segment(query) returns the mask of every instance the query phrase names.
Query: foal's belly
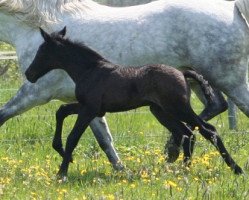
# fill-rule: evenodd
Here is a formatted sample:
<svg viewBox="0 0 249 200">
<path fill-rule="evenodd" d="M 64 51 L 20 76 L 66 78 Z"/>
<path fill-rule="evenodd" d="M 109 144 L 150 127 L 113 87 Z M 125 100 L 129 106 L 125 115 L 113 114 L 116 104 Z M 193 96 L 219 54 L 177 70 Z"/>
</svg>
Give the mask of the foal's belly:
<svg viewBox="0 0 249 200">
<path fill-rule="evenodd" d="M 101 107 L 103 112 L 121 112 L 130 110 L 138 108 L 144 106 L 149 105 L 149 102 L 146 101 L 135 95 L 136 96 L 131 97 L 131 98 L 125 95 L 119 95 L 115 95 L 115 97 L 110 96 L 107 98 L 103 99 L 102 107 Z M 123 93 L 125 94 L 125 92 Z"/>
<path fill-rule="evenodd" d="M 120 105 L 122 104 L 115 104 L 109 105 L 105 107 L 104 106 L 104 111 L 107 112 L 113 113 L 114 112 L 122 112 L 127 111 L 141 107 L 146 106 L 149 104 L 144 102 L 143 104 L 142 102 L 139 104 L 126 104 Z"/>
</svg>

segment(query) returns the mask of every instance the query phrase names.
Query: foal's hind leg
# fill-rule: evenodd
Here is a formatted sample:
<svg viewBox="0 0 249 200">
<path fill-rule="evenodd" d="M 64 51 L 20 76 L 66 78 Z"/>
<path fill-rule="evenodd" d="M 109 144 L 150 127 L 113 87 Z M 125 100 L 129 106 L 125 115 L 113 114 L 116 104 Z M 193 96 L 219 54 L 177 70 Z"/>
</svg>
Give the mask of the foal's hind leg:
<svg viewBox="0 0 249 200">
<path fill-rule="evenodd" d="M 226 101 L 221 92 L 215 89 L 213 89 L 214 97 L 213 102 L 207 103 L 205 97 L 202 97 L 202 92 L 199 88 L 199 85 L 196 85 L 196 88 L 194 85 L 195 91 L 200 100 L 205 104 L 205 108 L 204 109 L 199 116 L 204 120 L 209 120 L 226 110 L 228 106 Z M 165 154 L 168 154 L 168 157 L 170 162 L 174 162 L 178 157 L 180 152 L 180 148 L 175 142 L 173 134 L 172 134 L 170 138 L 167 142 L 165 146 Z"/>
<path fill-rule="evenodd" d="M 164 149 L 164 154 L 165 154 L 167 158 L 167 162 L 171 163 L 175 162 L 178 158 L 180 153 L 181 142 L 180 145 L 178 141 L 175 141 L 174 134 L 175 133 L 171 133 L 170 137 L 166 143 Z M 179 134 L 179 139 L 177 140 L 182 141 L 182 138 Z"/>
<path fill-rule="evenodd" d="M 166 127 L 168 130 L 172 132 L 172 135 L 174 139 L 175 143 L 178 147 L 182 144 L 183 145 L 184 155 L 184 163 L 189 164 L 191 163 L 189 161 L 192 155 L 195 141 L 195 137 L 192 133 L 190 129 L 176 118 L 175 118 L 169 113 L 164 111 L 159 107 L 155 105 L 154 105 L 150 107 L 150 109 L 152 113 L 162 125 Z"/>
<path fill-rule="evenodd" d="M 171 163 L 175 162 L 178 158 L 180 153 L 180 149 L 181 145 L 183 147 L 184 155 L 187 155 L 187 152 L 189 148 L 191 153 L 192 152 L 193 152 L 194 145 L 196 140 L 196 136 L 194 134 L 190 136 L 190 141 L 187 140 L 189 139 L 185 136 L 181 134 L 175 133 L 177 132 L 172 132 L 172 133 L 169 139 L 165 145 L 164 152 L 165 155 L 167 155 L 167 162 Z M 184 129 L 188 129 L 188 130 L 184 132 L 188 132 L 191 130 L 186 126 L 184 124 Z M 184 162 L 188 162 L 188 158 L 187 160 L 186 158 Z M 185 156 L 183 157 L 187 157 L 189 156 Z M 177 137 L 174 136 L 177 135 Z"/>
<path fill-rule="evenodd" d="M 181 121 L 183 121 L 185 122 L 193 128 L 197 126 L 198 128 L 199 126 L 199 131 L 201 134 L 203 136 L 208 140 L 215 146 L 226 163 L 234 172 L 236 174 L 240 174 L 243 172 L 241 168 L 237 165 L 228 152 L 225 147 L 220 137 L 217 133 L 215 128 L 210 124 L 204 121 L 199 117 L 195 114 L 191 107 L 187 107 L 187 108 L 182 110 L 182 115 L 179 116 Z"/>
<path fill-rule="evenodd" d="M 200 86 L 198 85 L 191 84 L 191 88 L 195 90 L 194 91 L 198 97 L 205 106 L 204 110 L 201 112 L 199 116 L 204 120 L 207 121 L 218 115 L 227 110 L 228 106 L 227 102 L 224 97 L 222 93 L 218 90 L 217 89 L 213 89 L 213 98 L 211 102 L 207 102 L 206 98 L 204 97 L 203 92 L 200 88 Z"/>
<path fill-rule="evenodd" d="M 233 170 L 235 174 L 239 174 L 243 173 L 242 169 L 239 167 L 230 155 L 226 149 L 220 137 L 217 133 L 218 132 L 211 130 L 214 129 L 215 131 L 215 128 L 210 129 L 210 124 L 203 122 L 205 123 L 202 123 L 203 126 L 199 128 L 200 133 L 215 146 L 220 153 L 222 157 L 228 166 Z"/>
</svg>

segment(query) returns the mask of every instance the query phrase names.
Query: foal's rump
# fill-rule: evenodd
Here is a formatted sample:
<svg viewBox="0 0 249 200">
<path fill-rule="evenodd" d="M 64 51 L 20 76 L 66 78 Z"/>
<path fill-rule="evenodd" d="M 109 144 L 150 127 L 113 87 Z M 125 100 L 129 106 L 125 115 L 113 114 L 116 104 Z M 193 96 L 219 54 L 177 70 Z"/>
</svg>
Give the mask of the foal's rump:
<svg viewBox="0 0 249 200">
<path fill-rule="evenodd" d="M 147 88 L 147 94 L 150 94 L 150 99 L 152 96 L 152 100 L 162 105 L 165 104 L 170 105 L 174 108 L 174 105 L 187 105 L 189 102 L 190 94 L 190 90 L 188 82 L 188 79 L 192 79 L 197 82 L 200 86 L 208 102 L 213 102 L 213 91 L 211 87 L 208 82 L 204 79 L 202 75 L 198 74 L 195 70 L 186 70 L 182 72 L 172 67 L 164 65 L 152 65 L 150 66 L 144 67 L 142 71 L 143 75 L 143 79 L 142 84 L 144 84 L 143 88 L 145 89 Z M 159 99 L 165 102 L 157 102 Z M 146 94 L 146 90 L 144 90 L 145 95 Z M 185 101 L 180 103 L 179 101 Z"/>
</svg>

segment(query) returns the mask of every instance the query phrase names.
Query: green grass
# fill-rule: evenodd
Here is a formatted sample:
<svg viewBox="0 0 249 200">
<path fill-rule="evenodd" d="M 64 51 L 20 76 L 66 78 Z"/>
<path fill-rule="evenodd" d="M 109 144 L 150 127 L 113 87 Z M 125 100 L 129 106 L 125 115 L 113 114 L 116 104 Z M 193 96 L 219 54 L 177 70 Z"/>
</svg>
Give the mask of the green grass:
<svg viewBox="0 0 249 200">
<path fill-rule="evenodd" d="M 165 163 L 163 151 L 169 134 L 152 116 L 146 108 L 120 114 L 107 114 L 107 118 L 114 140 L 115 146 L 126 168 L 122 173 L 114 171 L 96 142 L 89 128 L 81 139 L 79 144 L 74 153 L 74 163 L 70 165 L 67 183 L 62 183 L 55 178 L 61 159 L 51 147 L 51 142 L 55 126 L 55 120 L 54 113 L 62 102 L 54 101 L 43 106 L 37 107 L 25 113 L 6 122 L 0 129 L 0 199 L 102 199 L 205 199 L 249 199 L 249 185 L 247 176 L 249 168 L 248 154 L 249 150 L 249 135 L 245 133 L 249 128 L 248 118 L 239 112 L 239 130 L 236 132 L 228 130 L 227 113 L 222 114 L 210 122 L 215 125 L 227 148 L 234 158 L 245 171 L 245 175 L 239 176 L 234 175 L 221 159 L 214 147 L 197 134 L 197 142 L 193 157 L 193 165 L 189 168 L 183 167 L 181 158 L 172 164 Z M 12 63 L 10 71 L 0 78 L 0 102 L 5 102 L 15 94 L 16 90 L 2 90 L 10 88 L 19 88 L 21 81 L 21 77 Z M 74 122 L 76 117 L 68 117 L 65 122 L 63 136 L 64 141 Z M 197 112 L 203 108 L 193 94 L 192 103 Z"/>
</svg>

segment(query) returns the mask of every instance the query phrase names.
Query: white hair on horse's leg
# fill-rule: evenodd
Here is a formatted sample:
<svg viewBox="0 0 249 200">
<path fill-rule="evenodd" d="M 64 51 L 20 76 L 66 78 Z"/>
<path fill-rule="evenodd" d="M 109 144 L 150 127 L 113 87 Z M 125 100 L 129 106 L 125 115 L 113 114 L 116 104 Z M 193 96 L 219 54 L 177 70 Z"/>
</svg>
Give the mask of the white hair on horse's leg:
<svg viewBox="0 0 249 200">
<path fill-rule="evenodd" d="M 242 15 L 245 19 L 248 25 L 249 21 L 249 0 L 236 0 L 235 2 L 235 6 L 238 8 Z"/>
</svg>

